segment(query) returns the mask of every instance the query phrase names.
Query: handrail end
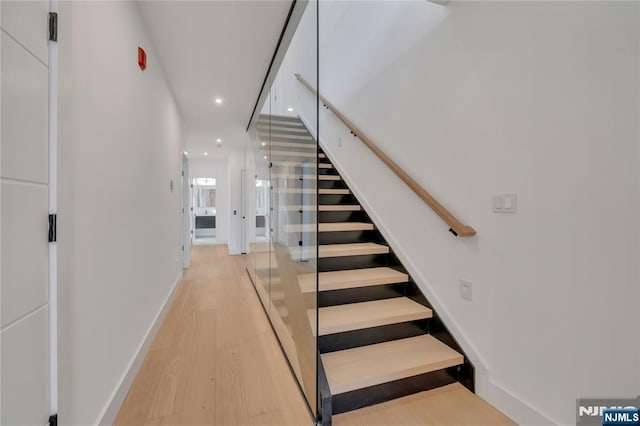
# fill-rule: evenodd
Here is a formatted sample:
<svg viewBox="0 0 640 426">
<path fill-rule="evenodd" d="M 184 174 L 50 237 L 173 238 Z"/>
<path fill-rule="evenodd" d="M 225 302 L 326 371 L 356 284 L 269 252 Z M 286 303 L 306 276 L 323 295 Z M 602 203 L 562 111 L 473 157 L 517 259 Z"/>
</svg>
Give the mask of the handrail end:
<svg viewBox="0 0 640 426">
<path fill-rule="evenodd" d="M 457 229 L 451 228 L 449 230 L 454 236 L 459 237 L 471 237 L 476 235 L 476 230 L 469 226 L 462 226 Z"/>
<path fill-rule="evenodd" d="M 470 226 L 464 226 L 456 233 L 461 237 L 471 237 L 476 235 L 476 232 L 474 228 Z"/>
</svg>

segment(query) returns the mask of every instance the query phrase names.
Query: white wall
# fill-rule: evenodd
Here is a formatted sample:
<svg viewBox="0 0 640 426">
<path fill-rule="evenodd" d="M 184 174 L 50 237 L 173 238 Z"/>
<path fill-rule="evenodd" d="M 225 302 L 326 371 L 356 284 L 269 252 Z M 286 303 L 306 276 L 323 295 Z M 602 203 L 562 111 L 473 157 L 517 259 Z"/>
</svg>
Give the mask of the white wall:
<svg viewBox="0 0 640 426">
<path fill-rule="evenodd" d="M 576 397 L 633 397 L 639 390 L 639 316 L 638 225 L 639 220 L 638 77 L 638 4 L 621 2 L 450 2 L 444 7 L 427 2 L 325 2 L 321 4 L 320 91 L 398 163 L 455 214 L 478 231 L 476 238 L 457 239 L 447 232 L 447 226 L 326 111 L 321 110 L 320 137 L 338 167 L 477 367 L 478 392 L 521 424 L 574 424 Z M 506 192 L 518 193 L 518 214 L 492 214 L 492 194 Z M 299 85 L 298 111 L 312 122 L 316 108 Z M 473 303 L 459 297 L 459 279 L 473 281 Z M 304 66 L 313 60 L 300 49 L 293 53 Z M 293 40 L 292 49 L 310 41 Z"/>
<path fill-rule="evenodd" d="M 201 177 L 216 178 L 216 243 L 227 244 L 229 240 L 229 225 L 230 215 L 229 211 L 230 199 L 229 191 L 228 162 L 226 159 L 189 159 L 190 175 L 190 179 Z"/>
<path fill-rule="evenodd" d="M 60 424 L 86 425 L 111 422 L 141 359 L 135 357 L 181 274 L 181 202 L 180 173 L 184 138 L 181 118 L 135 4 L 131 2 L 65 2 L 61 7 L 59 46 L 60 50 L 60 107 L 59 198 L 60 372 Z M 148 68 L 142 73 L 137 64 L 137 46 L 143 46 L 148 56 Z M 174 191 L 170 192 L 170 180 L 174 181 Z"/>
</svg>

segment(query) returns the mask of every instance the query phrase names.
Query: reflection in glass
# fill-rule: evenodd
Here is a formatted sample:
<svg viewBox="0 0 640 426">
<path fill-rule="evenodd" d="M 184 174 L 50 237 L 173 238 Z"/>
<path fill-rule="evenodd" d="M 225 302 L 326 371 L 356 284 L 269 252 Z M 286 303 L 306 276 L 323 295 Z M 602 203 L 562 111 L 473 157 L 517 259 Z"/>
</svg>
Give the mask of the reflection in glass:
<svg viewBox="0 0 640 426">
<path fill-rule="evenodd" d="M 256 226 L 255 241 L 250 245 L 249 274 L 312 413 L 318 418 L 317 395 L 317 298 L 318 208 L 317 204 L 318 152 L 316 119 L 318 111 L 318 99 L 296 81 L 295 74 L 302 73 L 310 81 L 317 82 L 317 31 L 317 4 L 309 1 L 299 27 L 291 42 L 302 55 L 285 56 L 279 68 L 268 75 L 266 85 L 269 91 L 252 133 L 254 137 L 252 155 L 255 162 L 255 200 Z"/>
<path fill-rule="evenodd" d="M 215 243 L 216 231 L 216 178 L 192 178 L 192 195 L 193 217 L 192 227 L 193 233 L 193 244 L 198 245 L 212 244 Z"/>
</svg>

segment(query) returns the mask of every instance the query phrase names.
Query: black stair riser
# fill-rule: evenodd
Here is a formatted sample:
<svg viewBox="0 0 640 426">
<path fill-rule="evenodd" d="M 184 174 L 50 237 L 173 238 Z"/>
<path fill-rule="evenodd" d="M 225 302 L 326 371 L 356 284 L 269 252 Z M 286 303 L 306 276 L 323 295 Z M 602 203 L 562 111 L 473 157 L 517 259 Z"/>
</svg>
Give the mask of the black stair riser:
<svg viewBox="0 0 640 426">
<path fill-rule="evenodd" d="M 351 205 L 358 204 L 355 199 L 355 197 L 351 194 L 319 194 L 319 205 L 331 205 L 344 204 Z"/>
<path fill-rule="evenodd" d="M 322 258 L 318 258 L 318 271 L 323 272 L 343 270 L 369 268 L 373 267 L 386 266 L 387 254 L 377 254 L 375 255 L 343 256 L 338 257 Z"/>
<path fill-rule="evenodd" d="M 367 222 L 368 218 L 362 211 L 319 211 L 319 221 L 322 223 L 349 222 Z"/>
<path fill-rule="evenodd" d="M 347 185 L 342 181 L 332 180 L 318 180 L 318 188 L 325 189 L 348 189 Z"/>
<path fill-rule="evenodd" d="M 367 230 L 363 231 L 353 231 L 331 232 L 322 232 L 318 233 L 318 240 L 319 244 L 340 244 L 347 243 L 370 242 L 371 240 L 370 236 L 376 232 L 373 230 Z"/>
<path fill-rule="evenodd" d="M 335 168 L 318 168 L 316 172 L 320 175 L 326 174 L 327 175 L 338 175 L 337 170 L 336 172 Z"/>
<path fill-rule="evenodd" d="M 458 376 L 457 369 L 453 367 L 390 382 L 332 396 L 332 411 L 334 415 L 398 398 L 420 392 L 429 390 L 450 384 L 456 382 Z"/>
<path fill-rule="evenodd" d="M 322 291 L 318 293 L 318 299 L 319 307 L 324 307 L 343 304 L 363 302 L 377 300 L 399 297 L 403 295 L 405 283 L 398 283 L 396 284 L 378 285 L 355 288 L 351 288 L 338 290 Z"/>
<path fill-rule="evenodd" d="M 428 319 L 400 323 L 345 332 L 322 336 L 318 336 L 318 348 L 321 353 L 331 352 L 348 349 L 395 340 L 423 335 L 428 331 Z"/>
</svg>

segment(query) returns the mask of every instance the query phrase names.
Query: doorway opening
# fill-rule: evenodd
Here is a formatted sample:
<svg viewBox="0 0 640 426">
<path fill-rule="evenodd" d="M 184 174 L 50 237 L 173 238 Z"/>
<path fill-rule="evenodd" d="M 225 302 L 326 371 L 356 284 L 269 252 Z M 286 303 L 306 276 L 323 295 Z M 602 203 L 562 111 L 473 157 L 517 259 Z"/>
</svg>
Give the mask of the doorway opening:
<svg viewBox="0 0 640 426">
<path fill-rule="evenodd" d="M 192 241 L 192 245 L 205 245 L 216 244 L 216 231 L 217 227 L 216 218 L 216 179 L 212 177 L 200 177 L 192 179 L 192 202 L 193 210 L 192 233 L 193 236 Z"/>
</svg>

